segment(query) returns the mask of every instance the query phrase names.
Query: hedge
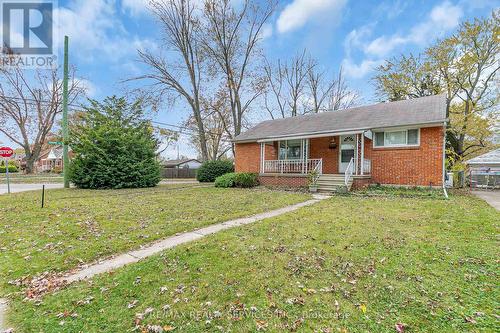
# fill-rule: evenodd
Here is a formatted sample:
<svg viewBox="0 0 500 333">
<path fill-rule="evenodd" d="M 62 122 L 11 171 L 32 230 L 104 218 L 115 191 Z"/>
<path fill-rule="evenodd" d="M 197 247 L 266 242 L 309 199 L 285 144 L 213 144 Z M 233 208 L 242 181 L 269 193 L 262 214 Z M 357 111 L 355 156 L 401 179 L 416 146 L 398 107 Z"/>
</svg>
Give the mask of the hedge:
<svg viewBox="0 0 500 333">
<path fill-rule="evenodd" d="M 215 186 L 224 188 L 233 187 L 248 188 L 256 186 L 259 184 L 257 174 L 253 173 L 228 173 L 218 177 L 215 181 Z"/>
<path fill-rule="evenodd" d="M 216 161 L 208 161 L 203 163 L 200 167 L 197 172 L 197 180 L 201 182 L 215 182 L 216 178 L 226 174 L 234 171 L 234 167 L 232 161 L 226 160 L 220 160 Z"/>
<path fill-rule="evenodd" d="M 235 186 L 237 187 L 248 188 L 257 186 L 259 183 L 257 174 L 253 173 L 237 173 L 235 179 Z"/>
<path fill-rule="evenodd" d="M 8 170 L 10 170 L 8 171 L 12 173 L 16 173 L 18 172 L 18 168 L 17 167 L 13 165 L 9 165 Z M 0 166 L 0 173 L 1 173 L 5 174 L 6 172 L 6 167 L 4 166 Z"/>
<path fill-rule="evenodd" d="M 236 173 L 227 173 L 227 174 L 217 177 L 215 181 L 215 187 L 219 187 L 224 188 L 234 187 L 236 175 Z"/>
</svg>

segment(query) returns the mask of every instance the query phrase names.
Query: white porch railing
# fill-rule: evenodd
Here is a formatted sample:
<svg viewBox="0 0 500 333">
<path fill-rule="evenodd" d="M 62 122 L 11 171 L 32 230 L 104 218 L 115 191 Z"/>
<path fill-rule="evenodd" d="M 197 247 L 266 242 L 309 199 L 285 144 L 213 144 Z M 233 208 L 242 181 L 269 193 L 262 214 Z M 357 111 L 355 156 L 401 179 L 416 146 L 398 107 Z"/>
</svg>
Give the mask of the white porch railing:
<svg viewBox="0 0 500 333">
<path fill-rule="evenodd" d="M 346 187 L 349 187 L 349 183 L 353 175 L 354 171 L 354 166 L 355 168 L 354 162 L 354 158 L 351 158 L 351 159 L 346 169 L 345 174 L 345 183 Z"/>
<path fill-rule="evenodd" d="M 263 173 L 284 173 L 307 174 L 314 170 L 321 174 L 322 174 L 322 159 L 308 159 L 306 160 L 268 160 L 264 161 L 264 168 Z"/>
<path fill-rule="evenodd" d="M 371 174 L 371 160 L 367 159 L 364 159 L 363 164 L 363 175 L 367 175 Z"/>
</svg>

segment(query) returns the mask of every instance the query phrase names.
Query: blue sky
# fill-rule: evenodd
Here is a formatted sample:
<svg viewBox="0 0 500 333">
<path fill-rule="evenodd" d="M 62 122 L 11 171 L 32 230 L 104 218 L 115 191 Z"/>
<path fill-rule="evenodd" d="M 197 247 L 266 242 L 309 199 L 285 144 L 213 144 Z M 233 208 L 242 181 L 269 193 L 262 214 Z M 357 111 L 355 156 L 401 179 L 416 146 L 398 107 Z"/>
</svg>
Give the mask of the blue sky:
<svg viewBox="0 0 500 333">
<path fill-rule="evenodd" d="M 412 1 L 396 0 L 374 1 L 324 0 L 281 0 L 277 11 L 266 28 L 266 37 L 262 44 L 263 52 L 270 58 L 287 58 L 305 48 L 326 70 L 337 71 L 342 66 L 350 85 L 361 93 L 363 104 L 375 102 L 371 80 L 373 69 L 385 59 L 403 53 L 420 51 L 436 39 L 444 36 L 454 30 L 460 22 L 474 17 L 490 15 L 492 9 L 500 5 L 499 1 L 474 0 L 464 1 Z M 59 36 L 70 35 L 70 62 L 78 68 L 78 76 L 85 80 L 91 97 L 100 99 L 108 95 L 123 94 L 124 86 L 120 81 L 141 74 L 145 69 L 137 60 L 137 49 L 157 48 L 162 43 L 158 25 L 146 9 L 147 0 L 58 0 Z M 153 118 L 170 123 L 180 123 L 187 118 L 187 111 L 179 104 L 172 110 L 162 110 Z M 184 139 L 180 146 L 181 152 L 187 155 L 194 154 Z M 175 148 L 167 152 L 168 157 L 175 157 Z M 0 136 L 0 142 L 9 143 L 6 139 Z"/>
</svg>

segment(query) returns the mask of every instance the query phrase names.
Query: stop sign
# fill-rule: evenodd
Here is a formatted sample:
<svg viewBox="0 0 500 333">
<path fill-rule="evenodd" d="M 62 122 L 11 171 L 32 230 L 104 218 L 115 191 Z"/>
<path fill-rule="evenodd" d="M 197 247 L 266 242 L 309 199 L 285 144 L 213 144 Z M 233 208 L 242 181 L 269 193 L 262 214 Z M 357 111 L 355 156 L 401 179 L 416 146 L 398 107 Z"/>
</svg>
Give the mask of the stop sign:
<svg viewBox="0 0 500 333">
<path fill-rule="evenodd" d="M 9 147 L 0 147 L 0 157 L 2 157 L 6 158 L 11 157 L 14 153 L 13 149 Z"/>
</svg>

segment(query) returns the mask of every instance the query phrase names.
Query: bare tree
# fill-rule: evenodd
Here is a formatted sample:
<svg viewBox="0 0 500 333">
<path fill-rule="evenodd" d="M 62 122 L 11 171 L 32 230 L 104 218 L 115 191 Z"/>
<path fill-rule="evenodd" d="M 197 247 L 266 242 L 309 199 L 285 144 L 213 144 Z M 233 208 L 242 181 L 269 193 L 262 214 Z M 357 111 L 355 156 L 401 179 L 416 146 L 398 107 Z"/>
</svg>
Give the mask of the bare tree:
<svg viewBox="0 0 500 333">
<path fill-rule="evenodd" d="M 157 152 L 156 153 L 158 158 L 161 158 L 161 155 L 173 144 L 178 142 L 180 134 L 178 131 L 176 131 L 164 128 L 155 128 L 155 135 L 158 139 L 159 143 L 159 148 Z"/>
<path fill-rule="evenodd" d="M 49 136 L 58 115 L 62 112 L 63 92 L 63 83 L 58 74 L 58 69 L 35 69 L 33 75 L 27 76 L 29 72 L 19 67 L 2 67 L 0 71 L 1 75 L 0 82 L 0 131 L 10 139 L 24 149 L 26 157 L 26 173 L 34 173 L 34 164 L 38 160 L 43 146 Z M 69 82 L 68 93 L 70 105 L 84 93 L 83 85 L 75 78 L 73 69 Z"/>
<path fill-rule="evenodd" d="M 266 97 L 266 109 L 274 120 L 276 111 L 283 118 L 290 116 L 296 116 L 305 112 L 299 109 L 306 97 L 306 84 L 310 70 L 316 63 L 306 56 L 305 49 L 301 54 L 296 55 L 289 63 L 282 63 L 279 59 L 276 66 L 272 66 L 268 61 L 264 69 L 266 75 L 267 83 L 270 88 L 270 92 L 273 96 L 276 103 L 270 104 Z"/>
<path fill-rule="evenodd" d="M 150 51 L 139 51 L 140 60 L 152 69 L 151 73 L 134 78 L 134 80 L 141 79 L 149 80 L 153 82 L 148 89 L 148 94 L 161 100 L 166 95 L 176 98 L 181 97 L 189 106 L 191 110 L 191 116 L 197 131 L 201 156 L 202 160 L 209 160 L 209 155 L 200 105 L 201 93 L 201 87 L 203 80 L 203 59 L 201 43 L 199 38 L 201 25 L 194 6 L 190 0 L 152 0 L 150 5 L 163 29 L 163 37 L 169 57 L 176 55 L 176 59 L 168 62 L 166 56 L 152 54 Z"/>
<path fill-rule="evenodd" d="M 283 64 L 279 59 L 275 66 L 267 62 L 264 70 L 266 75 L 267 89 L 265 95 L 264 104 L 265 108 L 273 119 L 278 116 L 284 118 L 290 116 L 296 116 L 300 114 L 339 110 L 349 108 L 356 104 L 359 98 L 359 94 L 354 90 L 350 88 L 344 78 L 342 68 L 336 76 L 328 80 L 328 71 L 319 69 L 318 62 L 310 57 L 306 57 L 304 52 L 296 56 L 288 63 Z"/>
<path fill-rule="evenodd" d="M 336 80 L 326 81 L 326 72 L 318 70 L 317 67 L 318 67 L 315 61 L 310 68 L 308 72 L 307 84 L 310 95 L 309 108 L 309 112 L 319 113 L 318 112 L 326 111 L 325 102 L 327 102 L 336 83 Z"/>
<path fill-rule="evenodd" d="M 276 119 L 276 113 L 278 113 L 279 117 L 283 118 L 287 118 L 287 101 L 284 72 L 280 69 L 282 68 L 281 61 L 278 59 L 276 68 L 266 60 L 266 64 L 264 70 L 266 76 L 266 80 L 268 87 L 264 93 L 264 105 L 269 114 L 272 119 Z"/>
<path fill-rule="evenodd" d="M 358 103 L 359 99 L 359 93 L 355 90 L 350 88 L 345 80 L 342 67 L 341 67 L 337 76 L 331 83 L 331 88 L 329 91 L 328 98 L 327 111 L 334 111 L 346 109 L 354 106 Z"/>
<path fill-rule="evenodd" d="M 251 105 L 263 92 L 263 86 L 254 63 L 256 63 L 255 58 L 259 56 L 258 44 L 263 34 L 263 27 L 275 9 L 275 2 L 266 0 L 264 6 L 258 6 L 250 0 L 244 0 L 243 4 L 236 9 L 230 0 L 207 0 L 205 3 L 204 16 L 207 20 L 206 33 L 203 38 L 205 51 L 217 70 L 222 71 L 227 91 L 227 95 L 232 119 L 232 125 L 231 138 L 241 133 L 244 117 Z"/>
<path fill-rule="evenodd" d="M 231 137 L 230 129 L 232 128 L 232 114 L 229 99 L 227 95 L 228 91 L 225 89 L 219 89 L 213 98 L 203 98 L 201 102 L 202 108 L 202 116 L 206 131 L 207 145 L 210 160 L 217 160 L 224 156 L 233 146 L 230 141 Z M 191 138 L 194 147 L 199 151 L 197 136 L 198 135 L 196 131 L 192 131 Z M 192 118 L 187 121 L 187 127 L 192 128 L 194 123 Z"/>
</svg>

